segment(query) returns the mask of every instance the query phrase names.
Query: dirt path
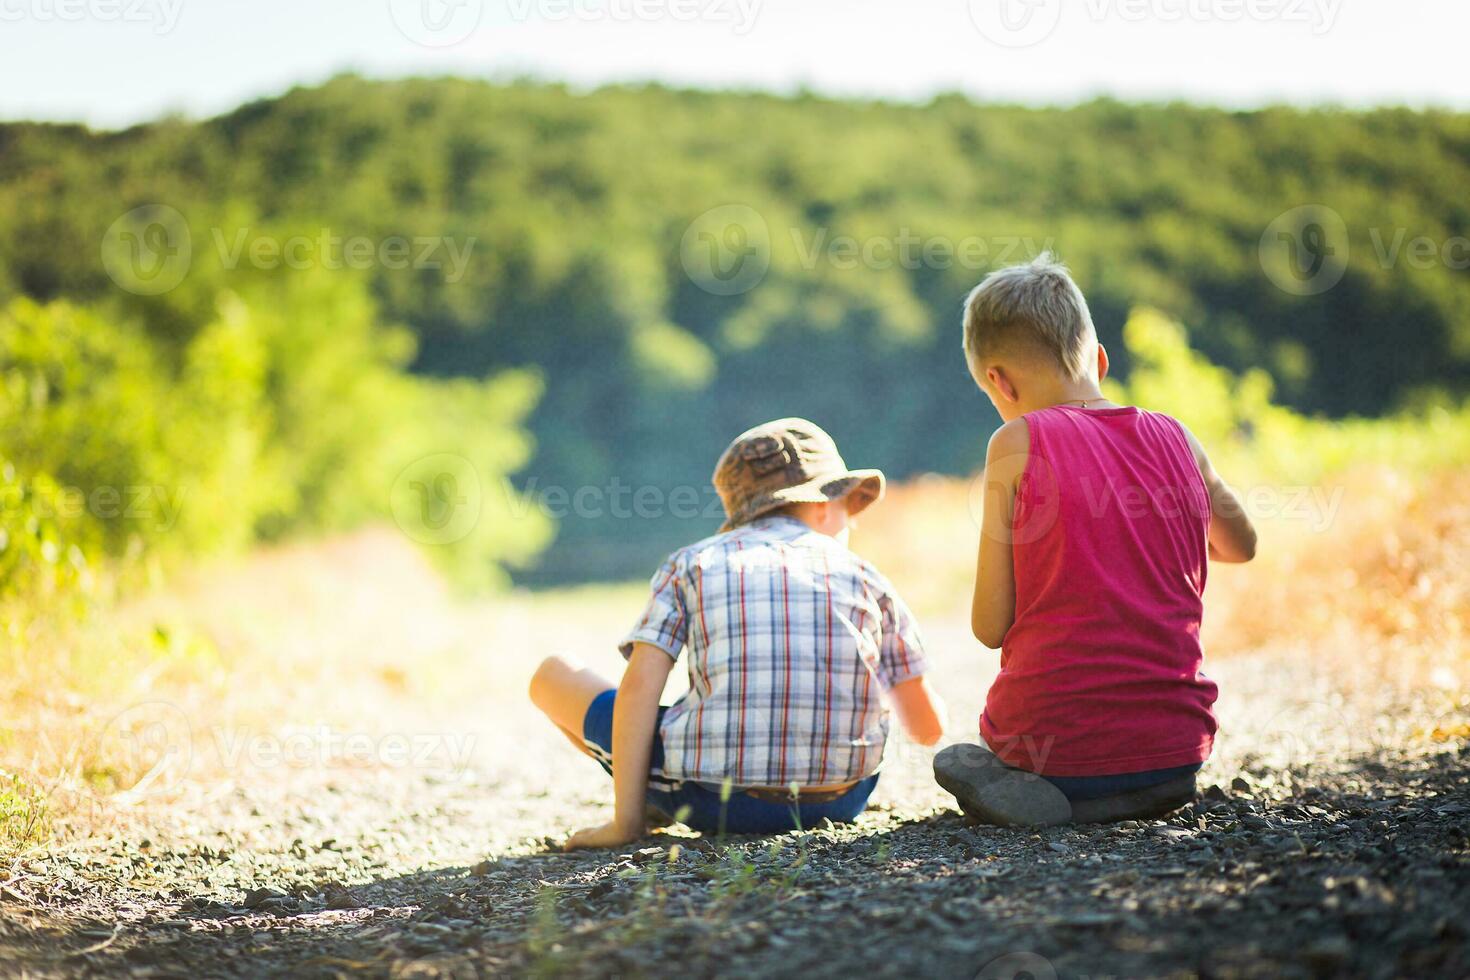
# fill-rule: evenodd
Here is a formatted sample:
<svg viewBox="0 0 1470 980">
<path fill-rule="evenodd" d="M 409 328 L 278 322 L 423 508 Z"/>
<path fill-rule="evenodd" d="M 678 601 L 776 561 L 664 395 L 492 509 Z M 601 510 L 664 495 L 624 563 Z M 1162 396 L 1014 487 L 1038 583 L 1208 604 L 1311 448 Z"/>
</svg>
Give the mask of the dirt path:
<svg viewBox="0 0 1470 980">
<path fill-rule="evenodd" d="M 587 604 L 584 619 L 536 601 L 458 612 L 447 638 L 462 654 L 470 694 L 432 712 L 361 703 L 359 710 L 384 722 L 364 732 L 376 761 L 357 761 L 330 739 L 298 740 L 292 764 L 271 760 L 269 745 L 224 728 L 204 736 L 231 763 L 164 806 L 143 801 L 125 828 L 22 859 L 0 874 L 0 975 L 481 977 L 495 974 L 989 977 L 1296 976 L 1470 976 L 1470 750 L 1462 737 L 1436 741 L 1425 734 L 1443 719 L 1433 699 L 1366 705 L 1343 701 L 1299 658 L 1268 654 L 1213 665 L 1222 689 L 1223 744 L 1203 776 L 1209 790 L 1197 805 L 1157 824 L 1022 832 L 965 825 L 928 778 L 929 752 L 896 744 L 875 805 L 857 825 L 763 839 L 708 840 L 662 833 L 623 853 L 559 854 L 547 839 L 606 816 L 610 790 L 601 773 L 534 718 L 519 697 L 535 656 L 615 629 L 627 612 L 621 600 Z M 943 622 L 929 630 L 956 720 L 973 719 L 994 660 Z"/>
</svg>

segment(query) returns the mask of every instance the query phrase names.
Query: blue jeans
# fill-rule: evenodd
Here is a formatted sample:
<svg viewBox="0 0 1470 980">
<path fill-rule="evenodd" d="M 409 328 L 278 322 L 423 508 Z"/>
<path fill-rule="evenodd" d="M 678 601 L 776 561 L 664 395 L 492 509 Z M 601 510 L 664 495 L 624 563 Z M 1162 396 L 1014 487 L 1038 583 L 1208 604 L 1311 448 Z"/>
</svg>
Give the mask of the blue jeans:
<svg viewBox="0 0 1470 980">
<path fill-rule="evenodd" d="M 1041 777 L 1059 788 L 1070 801 L 1077 802 L 1104 797 L 1157 785 L 1187 774 L 1196 773 L 1201 767 L 1201 763 L 1172 768 L 1114 775 L 1079 777 Z"/>
<path fill-rule="evenodd" d="M 732 789 L 727 800 L 722 800 L 722 787 L 673 779 L 663 774 L 664 749 L 660 735 L 656 734 L 651 756 L 648 803 L 700 833 L 769 834 L 813 827 L 825 817 L 835 823 L 852 821 L 863 811 L 878 781 L 878 774 L 867 777 L 837 798 L 819 803 L 779 803 L 753 797 L 738 789 Z M 589 707 L 583 722 L 583 742 L 606 771 L 612 773 L 612 722 L 616 691 L 609 690 L 598 696 Z M 660 722 L 666 709 L 661 707 L 658 714 Z"/>
</svg>

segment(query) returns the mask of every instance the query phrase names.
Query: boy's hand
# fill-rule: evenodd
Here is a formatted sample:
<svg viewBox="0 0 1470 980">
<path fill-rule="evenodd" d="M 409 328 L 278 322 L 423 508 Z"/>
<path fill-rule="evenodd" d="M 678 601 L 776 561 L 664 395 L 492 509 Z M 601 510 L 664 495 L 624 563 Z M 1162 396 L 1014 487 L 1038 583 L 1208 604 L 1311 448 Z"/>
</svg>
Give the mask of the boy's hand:
<svg viewBox="0 0 1470 980">
<path fill-rule="evenodd" d="M 610 821 L 599 826 L 585 829 L 572 834 L 565 843 L 564 850 L 569 851 L 581 849 L 600 849 L 620 847 L 639 839 L 643 835 L 645 828 L 629 828 L 620 826 L 616 821 Z"/>
</svg>

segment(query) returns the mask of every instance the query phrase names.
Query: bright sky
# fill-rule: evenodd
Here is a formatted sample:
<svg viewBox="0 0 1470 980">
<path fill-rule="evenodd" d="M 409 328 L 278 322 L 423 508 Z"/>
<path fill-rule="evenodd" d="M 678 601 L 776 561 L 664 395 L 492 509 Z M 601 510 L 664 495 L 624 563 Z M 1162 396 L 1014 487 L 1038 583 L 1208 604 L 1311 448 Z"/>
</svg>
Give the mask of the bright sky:
<svg viewBox="0 0 1470 980">
<path fill-rule="evenodd" d="M 791 90 L 803 86 L 830 93 L 919 100 L 936 91 L 961 90 L 982 98 L 1066 104 L 1101 92 L 1131 99 L 1183 99 L 1235 106 L 1268 102 L 1439 105 L 1470 109 L 1470 71 L 1466 70 L 1465 41 L 1470 35 L 1470 4 L 1460 0 L 0 0 L 0 119 L 78 120 L 112 128 L 172 112 L 202 117 L 349 69 L 376 76 L 435 74 L 500 77 L 526 74 L 589 86 L 608 81 L 656 79 L 678 84 Z"/>
</svg>

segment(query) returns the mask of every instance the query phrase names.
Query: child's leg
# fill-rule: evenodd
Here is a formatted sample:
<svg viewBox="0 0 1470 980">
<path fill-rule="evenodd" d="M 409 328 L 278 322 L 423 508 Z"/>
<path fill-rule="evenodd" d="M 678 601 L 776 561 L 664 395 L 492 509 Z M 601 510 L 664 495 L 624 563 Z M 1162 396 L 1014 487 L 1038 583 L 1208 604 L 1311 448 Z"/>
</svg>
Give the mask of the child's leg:
<svg viewBox="0 0 1470 980">
<path fill-rule="evenodd" d="M 595 672 L 571 660 L 553 655 L 544 660 L 537 669 L 530 683 L 529 692 L 532 701 L 563 733 L 581 751 L 590 755 L 583 741 L 583 721 L 591 704 L 599 695 L 616 688 L 615 684 Z"/>
</svg>

